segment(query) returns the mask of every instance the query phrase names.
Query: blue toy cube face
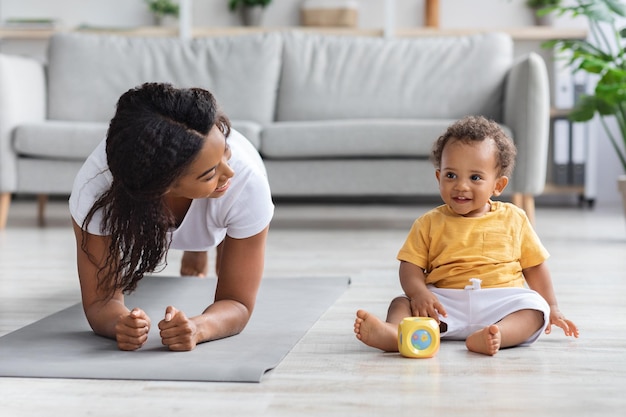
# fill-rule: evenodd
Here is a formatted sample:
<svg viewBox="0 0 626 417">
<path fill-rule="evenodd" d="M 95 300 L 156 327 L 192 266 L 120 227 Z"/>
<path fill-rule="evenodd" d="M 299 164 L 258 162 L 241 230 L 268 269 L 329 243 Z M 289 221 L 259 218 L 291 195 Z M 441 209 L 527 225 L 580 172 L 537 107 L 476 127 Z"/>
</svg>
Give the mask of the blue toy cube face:
<svg viewBox="0 0 626 417">
<path fill-rule="evenodd" d="M 433 339 L 431 333 L 424 329 L 418 329 L 412 333 L 411 338 L 411 343 L 414 348 L 418 350 L 424 350 L 428 349 L 431 345 Z"/>
</svg>

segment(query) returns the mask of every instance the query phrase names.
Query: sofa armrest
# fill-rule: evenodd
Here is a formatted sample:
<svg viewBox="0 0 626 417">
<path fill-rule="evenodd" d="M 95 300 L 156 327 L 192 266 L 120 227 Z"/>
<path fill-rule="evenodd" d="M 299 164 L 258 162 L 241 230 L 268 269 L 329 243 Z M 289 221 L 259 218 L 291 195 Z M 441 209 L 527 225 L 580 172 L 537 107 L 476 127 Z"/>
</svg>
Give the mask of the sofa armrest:
<svg viewBox="0 0 626 417">
<path fill-rule="evenodd" d="M 17 186 L 16 165 L 16 155 L 12 146 L 12 137 L 15 127 L 26 122 L 44 121 L 46 116 L 46 84 L 44 64 L 34 59 L 30 58 L 0 54 L 0 193 L 15 191 Z"/>
<path fill-rule="evenodd" d="M 550 101 L 549 80 L 546 65 L 541 56 L 536 53 L 530 53 L 515 62 L 508 75 L 506 81 L 504 103 L 504 124 L 511 128 L 518 151 L 515 170 L 510 181 L 511 192 L 534 195 L 538 195 L 542 193 L 545 187 L 549 141 Z"/>
</svg>

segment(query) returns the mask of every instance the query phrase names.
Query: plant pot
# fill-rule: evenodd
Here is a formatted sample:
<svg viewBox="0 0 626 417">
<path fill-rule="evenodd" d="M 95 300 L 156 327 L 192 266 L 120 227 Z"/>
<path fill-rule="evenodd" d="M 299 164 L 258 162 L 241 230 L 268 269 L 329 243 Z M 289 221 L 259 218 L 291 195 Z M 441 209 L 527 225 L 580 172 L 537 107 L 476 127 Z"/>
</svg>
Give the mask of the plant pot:
<svg viewBox="0 0 626 417">
<path fill-rule="evenodd" d="M 554 20 L 552 16 L 550 15 L 546 15 L 542 16 L 535 16 L 535 24 L 538 26 L 552 26 Z"/>
<path fill-rule="evenodd" d="M 264 8 L 263 6 L 245 6 L 240 9 L 241 20 L 244 26 L 261 26 L 263 18 Z"/>
<path fill-rule="evenodd" d="M 617 182 L 618 188 L 622 195 L 623 206 L 625 218 L 626 216 L 626 175 L 620 175 Z"/>
<path fill-rule="evenodd" d="M 175 16 L 168 15 L 154 14 L 153 17 L 153 22 L 154 26 L 167 27 L 177 27 L 178 25 L 178 18 Z"/>
<path fill-rule="evenodd" d="M 533 14 L 534 20 L 536 26 L 552 26 L 553 24 L 554 19 L 552 14 L 550 13 L 542 16 L 538 16 L 537 13 L 537 9 L 531 9 L 533 10 Z"/>
</svg>

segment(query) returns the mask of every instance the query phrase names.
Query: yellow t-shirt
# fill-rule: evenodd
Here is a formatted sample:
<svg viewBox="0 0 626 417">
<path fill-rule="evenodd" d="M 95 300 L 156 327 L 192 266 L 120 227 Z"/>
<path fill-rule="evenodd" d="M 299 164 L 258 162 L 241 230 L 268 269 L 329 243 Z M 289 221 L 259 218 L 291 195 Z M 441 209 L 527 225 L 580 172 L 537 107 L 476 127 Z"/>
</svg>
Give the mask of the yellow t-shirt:
<svg viewBox="0 0 626 417">
<path fill-rule="evenodd" d="M 480 217 L 464 217 L 455 213 L 445 204 L 428 212 L 415 221 L 403 246 L 397 256 L 398 260 L 412 263 L 424 269 L 426 274 L 426 283 L 437 287 L 461 289 L 468 285 L 471 278 L 478 278 L 482 280 L 482 287 L 523 287 L 525 282 L 522 273 L 523 269 L 538 265 L 547 259 L 549 255 L 539 239 L 523 210 L 512 204 L 491 200 L 491 211 Z"/>
</svg>

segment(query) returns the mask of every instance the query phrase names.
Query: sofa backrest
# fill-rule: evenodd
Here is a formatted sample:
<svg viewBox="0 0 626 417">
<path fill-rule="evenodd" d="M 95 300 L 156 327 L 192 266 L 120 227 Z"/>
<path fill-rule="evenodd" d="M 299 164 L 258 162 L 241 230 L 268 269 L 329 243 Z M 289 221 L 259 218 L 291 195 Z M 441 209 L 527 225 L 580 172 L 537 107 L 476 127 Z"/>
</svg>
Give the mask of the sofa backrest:
<svg viewBox="0 0 626 417">
<path fill-rule="evenodd" d="M 513 61 L 513 45 L 510 35 L 495 33 L 466 36 L 406 38 L 389 39 L 365 37 L 328 36 L 299 32 L 285 33 L 283 68 L 280 82 L 276 117 L 278 121 L 322 120 L 332 119 L 377 118 L 456 119 L 469 114 L 481 114 L 500 121 L 505 77 Z"/>
<path fill-rule="evenodd" d="M 80 33 L 61 33 L 53 36 L 50 42 L 48 53 L 48 118 L 56 120 L 87 121 L 107 121 L 113 116 L 117 100 L 122 93 L 145 82 L 168 82 L 178 87 L 197 87 L 206 88 L 214 94 L 219 104 L 231 119 L 251 120 L 263 124 L 273 120 L 276 100 L 276 92 L 281 63 L 282 41 L 280 34 L 274 33 L 182 40 L 178 38 L 149 38 Z"/>
</svg>

